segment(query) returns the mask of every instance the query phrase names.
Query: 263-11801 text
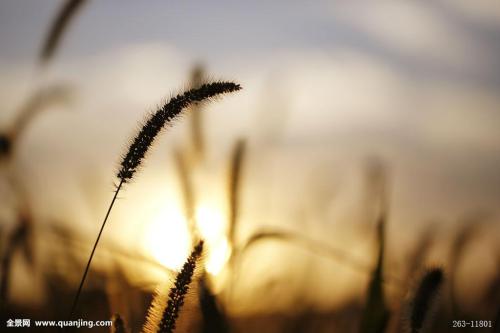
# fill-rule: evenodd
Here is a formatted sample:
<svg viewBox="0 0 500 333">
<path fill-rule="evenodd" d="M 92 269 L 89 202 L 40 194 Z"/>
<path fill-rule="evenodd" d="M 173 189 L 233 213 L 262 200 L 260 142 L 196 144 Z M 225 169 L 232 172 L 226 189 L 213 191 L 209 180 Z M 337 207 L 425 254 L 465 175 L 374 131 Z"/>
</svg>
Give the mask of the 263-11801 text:
<svg viewBox="0 0 500 333">
<path fill-rule="evenodd" d="M 452 323 L 452 327 L 455 328 L 491 328 L 492 326 L 492 321 L 490 320 L 453 320 Z"/>
</svg>

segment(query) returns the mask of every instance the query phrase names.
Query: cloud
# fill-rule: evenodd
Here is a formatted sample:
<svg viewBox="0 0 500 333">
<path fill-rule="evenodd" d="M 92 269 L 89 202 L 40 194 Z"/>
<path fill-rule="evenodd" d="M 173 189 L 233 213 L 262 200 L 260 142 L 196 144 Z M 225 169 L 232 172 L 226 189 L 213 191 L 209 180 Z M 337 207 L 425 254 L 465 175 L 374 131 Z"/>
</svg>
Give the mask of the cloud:
<svg viewBox="0 0 500 333">
<path fill-rule="evenodd" d="M 439 0 L 443 3 L 459 12 L 463 15 L 478 22 L 479 23 L 492 25 L 498 28 L 500 27 L 500 12 L 497 0 L 478 0 L 474 1 L 464 0 Z"/>
<path fill-rule="evenodd" d="M 325 52 L 310 50 L 285 50 L 259 58 L 227 58 L 225 62 L 208 68 L 210 73 L 223 73 L 218 77 L 234 79 L 242 83 L 244 90 L 210 105 L 204 113 L 211 158 L 219 165 L 227 159 L 227 151 L 236 136 L 248 137 L 252 143 L 260 126 L 267 118 L 261 114 L 262 101 L 278 95 L 277 105 L 284 99 L 284 116 L 277 124 L 282 135 L 273 142 L 259 141 L 253 153 L 263 165 L 275 165 L 274 156 L 289 153 L 293 162 L 284 165 L 293 179 L 322 162 L 325 156 L 348 159 L 370 153 L 380 155 L 401 174 L 395 186 L 406 190 L 396 205 L 404 217 L 411 211 L 412 220 L 418 220 L 424 212 L 414 207 L 429 206 L 424 214 L 432 214 L 460 206 L 466 197 L 469 204 L 497 201 L 498 193 L 484 184 L 498 184 L 495 176 L 499 161 L 490 158 L 498 153 L 500 138 L 498 131 L 500 101 L 493 88 L 486 88 L 463 82 L 412 79 L 380 59 L 348 49 Z M 183 51 L 168 46 L 155 44 L 138 44 L 87 58 L 76 59 L 59 65 L 51 79 L 62 78 L 77 85 L 78 99 L 72 110 L 47 113 L 36 122 L 23 143 L 20 156 L 22 167 L 32 187 L 48 195 L 36 199 L 41 210 L 49 210 L 61 200 L 59 193 L 74 193 L 74 200 L 78 199 L 82 169 L 86 169 L 111 182 L 119 156 L 141 118 L 171 92 L 182 90 L 188 80 L 190 61 Z M 182 121 L 161 138 L 151 153 L 140 179 L 154 178 L 163 173 L 169 149 L 182 143 L 188 122 Z M 21 79 L 12 74 L 7 78 L 12 84 Z M 433 200 L 415 200 L 422 193 Z M 287 188 L 280 182 L 276 181 L 275 188 Z M 476 190 L 473 199 L 468 192 L 472 187 Z M 289 190 L 283 197 L 286 203 L 290 195 Z M 274 107 L 268 107 L 265 112 L 274 113 Z M 145 180 L 133 185 L 139 189 Z M 449 192 L 441 183 L 455 189 Z M 47 184 L 58 184 L 49 191 Z M 268 172 L 262 178 L 275 177 Z M 436 202 L 441 203 L 439 207 L 430 208 Z M 79 214 L 82 220 L 89 214 Z M 100 186 L 102 192 L 110 188 Z M 466 164 L 473 159 L 474 165 Z"/>
<path fill-rule="evenodd" d="M 476 68 L 492 61 L 491 56 L 483 47 L 479 47 L 473 39 L 466 38 L 457 27 L 443 17 L 430 6 L 425 3 L 414 2 L 386 1 L 382 3 L 336 3 L 332 5 L 332 14 L 335 20 L 374 39 L 378 44 L 400 52 L 406 56 L 426 61 L 432 64 L 459 69 L 463 67 Z"/>
</svg>

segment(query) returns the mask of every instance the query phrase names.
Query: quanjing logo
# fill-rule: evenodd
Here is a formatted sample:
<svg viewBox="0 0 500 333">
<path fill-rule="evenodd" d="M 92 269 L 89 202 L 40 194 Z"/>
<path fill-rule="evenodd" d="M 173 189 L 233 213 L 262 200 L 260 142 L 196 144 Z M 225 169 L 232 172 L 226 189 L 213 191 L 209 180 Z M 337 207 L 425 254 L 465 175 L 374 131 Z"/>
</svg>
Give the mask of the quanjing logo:
<svg viewBox="0 0 500 333">
<path fill-rule="evenodd" d="M 11 328 L 30 327 L 31 323 L 30 319 L 8 319 L 6 322 L 6 326 Z"/>
<path fill-rule="evenodd" d="M 96 321 L 79 319 L 77 320 L 62 320 L 58 321 L 50 320 L 34 320 L 34 327 L 58 327 L 62 328 L 67 327 L 83 328 L 104 327 L 112 327 L 112 321 L 110 320 Z M 31 319 L 8 319 L 6 322 L 6 327 L 11 328 L 16 328 L 31 327 Z"/>
</svg>

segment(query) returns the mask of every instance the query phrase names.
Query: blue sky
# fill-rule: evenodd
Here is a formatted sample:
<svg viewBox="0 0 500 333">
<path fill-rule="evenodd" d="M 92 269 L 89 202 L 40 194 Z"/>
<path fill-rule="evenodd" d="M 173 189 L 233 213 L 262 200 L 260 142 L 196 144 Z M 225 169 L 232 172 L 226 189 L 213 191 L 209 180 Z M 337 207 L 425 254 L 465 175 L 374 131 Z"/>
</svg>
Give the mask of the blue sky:
<svg viewBox="0 0 500 333">
<path fill-rule="evenodd" d="M 61 52 L 61 58 L 92 54 L 135 43 L 155 42 L 172 44 L 189 53 L 209 61 L 218 61 L 221 57 L 242 58 L 271 53 L 280 49 L 307 49 L 332 50 L 349 48 L 382 60 L 409 74 L 439 79 L 462 80 L 499 86 L 500 76 L 499 56 L 500 50 L 500 26 L 493 18 L 483 18 L 485 11 L 499 11 L 493 1 L 475 2 L 478 9 L 462 8 L 461 1 L 439 1 L 406 5 L 391 1 L 380 4 L 362 2 L 322 1 L 307 4 L 300 1 L 260 1 L 244 2 L 222 1 L 151 1 L 147 2 L 125 1 L 89 1 L 82 14 L 78 16 L 71 29 Z M 2 61 L 30 61 L 36 54 L 48 25 L 61 1 L 3 1 L 1 5 L 0 42 L 8 47 L 3 47 L 0 56 Z M 419 44 L 419 40 L 411 41 L 413 31 L 423 31 L 428 23 L 430 31 L 435 27 L 447 30 L 438 46 L 424 51 L 430 55 L 443 52 L 458 43 L 468 44 L 472 49 L 469 55 L 477 63 L 464 66 L 450 64 L 451 60 L 463 56 L 447 54 L 450 59 L 433 59 L 405 49 L 405 44 L 412 43 Z M 385 31 L 407 31 L 406 38 L 411 39 L 406 43 L 390 39 L 398 34 L 389 33 L 387 38 L 382 37 L 376 26 L 382 22 L 390 28 Z M 423 36 L 415 35 L 423 39 L 432 37 L 432 32 Z M 434 31 L 438 39 L 442 31 Z"/>
</svg>

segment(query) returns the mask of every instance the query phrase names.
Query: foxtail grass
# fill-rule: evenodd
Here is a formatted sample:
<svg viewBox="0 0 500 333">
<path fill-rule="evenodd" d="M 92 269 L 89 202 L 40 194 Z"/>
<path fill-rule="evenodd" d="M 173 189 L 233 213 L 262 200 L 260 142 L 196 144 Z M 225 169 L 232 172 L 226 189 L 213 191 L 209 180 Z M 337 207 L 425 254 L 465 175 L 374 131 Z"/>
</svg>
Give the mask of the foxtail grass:
<svg viewBox="0 0 500 333">
<path fill-rule="evenodd" d="M 17 115 L 13 123 L 6 133 L 0 133 L 0 157 L 9 157 L 15 151 L 19 141 L 24 136 L 27 129 L 36 117 L 43 111 L 48 109 L 48 107 L 68 100 L 71 96 L 71 89 L 65 84 L 54 84 L 36 90 L 21 106 L 17 111 Z"/>
<path fill-rule="evenodd" d="M 200 305 L 200 309 L 202 314 L 202 327 L 199 333 L 225 333 L 229 332 L 229 326 L 223 306 L 212 292 L 208 284 L 208 280 L 207 273 L 204 271 L 202 276 L 200 277 L 198 285 L 199 287 L 199 292 L 198 297 Z"/>
<path fill-rule="evenodd" d="M 289 243 L 303 248 L 317 255 L 334 261 L 361 273 L 367 273 L 372 269 L 368 263 L 354 256 L 347 251 L 329 244 L 325 244 L 317 240 L 312 239 L 306 235 L 296 232 L 284 230 L 272 229 L 265 229 L 254 232 L 248 239 L 246 239 L 242 246 L 236 248 L 238 255 L 242 256 L 254 246 L 263 241 L 280 241 Z M 399 278 L 385 273 L 382 281 L 399 286 L 403 283 Z"/>
<path fill-rule="evenodd" d="M 210 289 L 209 282 L 209 277 L 203 267 L 198 283 L 198 297 L 202 318 L 202 327 L 199 333 L 220 333 L 229 332 L 228 325 L 221 305 Z M 192 241 L 198 239 L 200 235 L 196 222 L 195 211 L 195 204 L 196 200 L 190 171 L 193 166 L 186 161 L 186 155 L 178 150 L 175 153 L 175 158 L 179 175 L 182 196 L 184 203 L 184 209 Z"/>
<path fill-rule="evenodd" d="M 124 320 L 118 313 L 112 316 L 112 325 L 110 331 L 112 333 L 127 333 L 128 331 Z"/>
<path fill-rule="evenodd" d="M 178 173 L 179 177 L 179 183 L 182 196 L 183 200 L 184 210 L 190 235 L 192 240 L 196 239 L 199 233 L 196 223 L 195 216 L 195 193 L 193 188 L 193 184 L 191 176 L 191 169 L 188 163 L 184 154 L 179 150 L 175 150 L 175 160 Z"/>
<path fill-rule="evenodd" d="M 410 255 L 408 260 L 405 278 L 408 282 L 413 275 L 419 270 L 425 262 L 427 256 L 435 240 L 435 225 L 429 224 L 420 236 L 417 244 Z"/>
<path fill-rule="evenodd" d="M 428 320 L 429 314 L 432 310 L 432 309 L 444 280 L 444 275 L 442 269 L 438 268 L 434 268 L 425 273 L 416 291 L 411 305 L 410 324 L 410 329 L 411 333 L 419 333 L 423 331 L 424 326 Z"/>
<path fill-rule="evenodd" d="M 11 138 L 7 135 L 3 133 L 0 133 L 0 160 L 4 157 L 10 155 L 12 150 L 12 142 Z"/>
<path fill-rule="evenodd" d="M 39 57 L 41 64 L 44 65 L 52 59 L 59 45 L 64 34 L 72 21 L 76 16 L 87 0 L 67 0 L 60 9 L 52 24 L 47 36 L 44 41 Z"/>
<path fill-rule="evenodd" d="M 117 174 L 118 184 L 106 213 L 95 241 L 70 310 L 69 317 L 71 320 L 75 311 L 96 249 L 111 211 L 119 193 L 123 185 L 130 182 L 140 167 L 150 147 L 151 147 L 159 133 L 168 125 L 180 117 L 181 113 L 189 106 L 194 103 L 205 101 L 222 94 L 234 92 L 241 89 L 240 85 L 232 82 L 214 82 L 207 83 L 196 89 L 191 89 L 177 96 L 172 98 L 165 104 L 147 118 L 139 132 L 132 141 L 127 152 L 123 157 Z"/>
<path fill-rule="evenodd" d="M 12 260 L 16 251 L 21 248 L 26 248 L 24 244 L 28 242 L 27 238 L 31 228 L 28 223 L 24 222 L 24 218 L 21 216 L 21 221 L 13 231 L 7 240 L 7 244 L 3 251 L 0 263 L 0 310 L 4 310 L 8 302 L 8 292 L 10 288 L 10 280 L 11 276 Z M 26 255 L 29 259 L 30 254 Z"/>
<path fill-rule="evenodd" d="M 450 296 L 451 310 L 454 316 L 461 316 L 461 311 L 460 306 L 457 300 L 455 283 L 458 271 L 465 253 L 470 244 L 478 234 L 489 215 L 483 212 L 475 212 L 463 219 L 460 224 L 452 242 L 450 250 L 449 266 L 450 268 L 448 274 L 448 283 Z"/>
<path fill-rule="evenodd" d="M 203 119 L 202 108 L 200 104 L 195 104 L 191 107 L 192 109 L 190 116 L 190 128 L 191 142 L 196 159 L 196 160 L 200 160 L 204 156 L 205 152 L 205 141 L 203 131 Z M 200 87 L 204 80 L 205 76 L 204 69 L 202 65 L 198 65 L 193 68 L 191 75 L 191 88 L 195 89 Z"/>
<path fill-rule="evenodd" d="M 183 110 L 192 104 L 206 100 L 221 94 L 237 91 L 241 89 L 240 85 L 230 82 L 214 82 L 205 84 L 196 89 L 189 90 L 183 94 L 173 98 L 161 108 L 149 117 L 133 140 L 121 163 L 121 167 L 117 174 L 118 179 L 122 182 L 125 183 L 131 180 L 144 159 L 146 153 L 153 143 L 158 134 L 165 126 L 178 118 Z"/>
<path fill-rule="evenodd" d="M 228 174 L 227 192 L 228 202 L 228 216 L 227 239 L 231 249 L 230 256 L 228 262 L 228 266 L 231 273 L 230 277 L 230 282 L 227 294 L 229 300 L 232 296 L 234 287 L 238 272 L 235 261 L 237 255 L 236 237 L 240 202 L 241 182 L 243 164 L 246 147 L 246 143 L 243 139 L 239 139 L 235 144 L 231 152 L 230 162 Z"/>
<path fill-rule="evenodd" d="M 366 302 L 361 319 L 360 330 L 361 333 L 381 333 L 385 331 L 389 320 L 390 314 L 389 310 L 386 304 L 384 293 L 383 278 L 386 229 L 386 215 L 388 210 L 387 205 L 387 201 L 385 189 L 385 180 L 381 187 L 382 193 L 381 192 L 380 203 L 381 201 L 379 216 L 376 223 L 378 248 L 377 263 L 372 275 L 368 289 Z"/>
<path fill-rule="evenodd" d="M 231 163 L 229 173 L 228 195 L 229 201 L 229 214 L 228 241 L 234 248 L 236 241 L 235 237 L 236 235 L 238 218 L 240 205 L 242 168 L 243 168 L 244 159 L 246 148 L 246 144 L 245 140 L 241 139 L 236 142 L 231 155 Z"/>
<path fill-rule="evenodd" d="M 496 333 L 500 333 L 500 307 L 497 311 L 494 321 L 493 327 L 494 326 L 493 332 Z"/>
<path fill-rule="evenodd" d="M 61 226 L 53 224 L 49 224 L 38 228 L 39 232 L 43 234 L 44 239 L 50 240 L 49 244 L 60 246 L 71 249 L 75 249 L 79 252 L 86 250 L 88 245 L 85 241 L 86 237 L 85 235 L 77 234 Z M 104 251 L 103 256 L 110 255 L 114 257 L 134 265 L 145 265 L 159 270 L 169 274 L 174 272 L 149 256 L 132 251 L 112 241 L 109 241 L 101 245 L 100 249 Z"/>
<path fill-rule="evenodd" d="M 184 305 L 186 296 L 191 286 L 191 284 L 203 253 L 204 242 L 201 239 L 194 248 L 181 270 L 176 277 L 174 284 L 170 289 L 168 293 L 168 299 L 166 299 L 165 294 L 163 290 L 158 290 L 149 309 L 146 323 L 143 328 L 143 333 L 174 333 L 178 319 Z"/>
<path fill-rule="evenodd" d="M 28 126 L 38 114 L 52 105 L 66 101 L 70 99 L 73 90 L 68 85 L 60 83 L 47 86 L 39 89 L 33 93 L 20 109 L 10 132 L 11 135 L 14 142 L 23 134 Z"/>
</svg>

